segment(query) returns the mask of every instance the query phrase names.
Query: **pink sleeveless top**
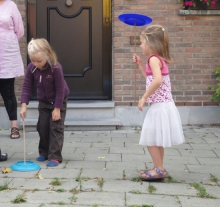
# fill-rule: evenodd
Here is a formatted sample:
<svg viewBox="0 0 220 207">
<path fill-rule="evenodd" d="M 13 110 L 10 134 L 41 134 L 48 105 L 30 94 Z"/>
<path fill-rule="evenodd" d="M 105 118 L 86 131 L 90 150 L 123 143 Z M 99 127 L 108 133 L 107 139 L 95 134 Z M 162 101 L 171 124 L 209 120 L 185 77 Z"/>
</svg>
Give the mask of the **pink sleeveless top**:
<svg viewBox="0 0 220 207">
<path fill-rule="evenodd" d="M 162 66 L 161 70 L 162 78 L 162 83 L 158 89 L 147 99 L 147 102 L 151 103 L 166 102 L 173 102 L 173 100 L 171 92 L 171 85 L 169 75 L 169 71 L 168 66 L 164 59 L 163 59 L 159 56 L 155 54 L 151 56 L 148 59 L 146 66 L 146 76 L 147 74 L 146 83 L 146 89 L 147 91 L 149 87 L 153 81 L 154 78 L 153 77 L 152 71 L 149 64 L 150 58 L 154 56 L 158 58 L 161 62 Z"/>
</svg>

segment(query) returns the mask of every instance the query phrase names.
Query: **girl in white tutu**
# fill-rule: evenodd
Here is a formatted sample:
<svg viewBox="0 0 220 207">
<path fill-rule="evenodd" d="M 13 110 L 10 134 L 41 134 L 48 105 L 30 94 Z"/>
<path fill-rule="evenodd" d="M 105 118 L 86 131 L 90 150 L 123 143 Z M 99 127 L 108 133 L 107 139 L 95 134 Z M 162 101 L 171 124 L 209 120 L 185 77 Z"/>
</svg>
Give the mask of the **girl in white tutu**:
<svg viewBox="0 0 220 207">
<path fill-rule="evenodd" d="M 146 115 L 143 125 L 139 144 L 147 146 L 149 152 L 153 160 L 154 165 L 153 169 L 144 171 L 141 175 L 142 180 L 155 180 L 167 177 L 167 172 L 163 166 L 164 150 L 165 147 L 169 147 L 185 142 L 179 113 L 173 101 L 171 90 L 171 85 L 169 75 L 168 65 L 166 65 L 172 61 L 169 51 L 169 43 L 167 34 L 164 28 L 159 25 L 151 25 L 141 32 L 140 38 L 141 42 L 140 46 L 143 52 L 148 58 L 146 65 L 142 62 L 141 58 L 136 54 L 133 55 L 133 62 L 138 65 L 146 81 L 146 91 L 143 95 L 138 104 L 138 107 L 141 112 L 143 107 L 146 102 L 151 103 L 151 105 Z"/>
</svg>

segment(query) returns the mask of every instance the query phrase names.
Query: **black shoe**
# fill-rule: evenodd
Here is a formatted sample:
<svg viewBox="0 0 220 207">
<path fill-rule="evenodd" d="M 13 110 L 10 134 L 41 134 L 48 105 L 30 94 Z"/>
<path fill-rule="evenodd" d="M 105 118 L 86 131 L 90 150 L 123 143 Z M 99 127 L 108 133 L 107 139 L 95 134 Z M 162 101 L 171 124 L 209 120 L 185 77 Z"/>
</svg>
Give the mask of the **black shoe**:
<svg viewBox="0 0 220 207">
<path fill-rule="evenodd" d="M 0 162 L 5 161 L 6 161 L 8 157 L 7 153 L 5 153 L 1 154 L 1 148 L 0 151 Z"/>
</svg>

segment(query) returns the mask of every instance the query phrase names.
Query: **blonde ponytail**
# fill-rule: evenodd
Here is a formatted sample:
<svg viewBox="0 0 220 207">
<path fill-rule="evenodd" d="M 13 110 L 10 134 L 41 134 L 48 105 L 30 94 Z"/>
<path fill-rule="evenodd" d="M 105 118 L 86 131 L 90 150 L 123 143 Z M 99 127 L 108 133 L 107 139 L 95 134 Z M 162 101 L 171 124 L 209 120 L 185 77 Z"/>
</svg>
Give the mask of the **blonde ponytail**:
<svg viewBox="0 0 220 207">
<path fill-rule="evenodd" d="M 39 38 L 41 39 L 33 39 L 29 42 L 28 47 L 28 55 L 30 56 L 35 54 L 39 52 L 42 52 L 44 54 L 47 61 L 50 65 L 51 66 L 56 66 L 57 62 L 57 58 L 56 54 L 51 47 L 47 40 L 43 38 Z"/>
</svg>

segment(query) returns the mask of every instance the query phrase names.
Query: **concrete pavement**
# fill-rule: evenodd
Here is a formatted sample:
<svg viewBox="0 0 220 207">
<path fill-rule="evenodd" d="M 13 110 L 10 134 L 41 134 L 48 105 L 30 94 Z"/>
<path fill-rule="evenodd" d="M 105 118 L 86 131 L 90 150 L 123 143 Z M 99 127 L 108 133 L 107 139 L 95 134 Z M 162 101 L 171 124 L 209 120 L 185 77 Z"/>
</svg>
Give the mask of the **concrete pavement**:
<svg viewBox="0 0 220 207">
<path fill-rule="evenodd" d="M 165 150 L 165 166 L 170 176 L 162 182 L 141 182 L 138 177 L 141 170 L 147 169 L 153 167 L 152 161 L 146 148 L 138 145 L 140 134 L 140 129 L 130 128 L 125 128 L 113 131 L 65 131 L 65 141 L 63 149 L 63 156 L 64 160 L 58 167 L 52 168 L 46 168 L 46 162 L 41 163 L 34 160 L 38 155 L 37 149 L 39 135 L 35 132 L 26 133 L 26 158 L 40 164 L 41 168 L 39 171 L 25 172 L 20 172 L 14 171 L 6 174 L 0 173 L 0 206 L 9 207 L 15 206 L 28 207 L 56 207 L 60 205 L 64 206 L 93 207 L 109 206 L 114 207 L 220 207 L 220 126 L 203 125 L 205 126 L 184 126 L 184 132 L 186 139 L 186 143 Z M 7 162 L 0 162 L 0 167 L 10 167 L 13 163 L 24 159 L 23 136 L 21 133 L 21 139 L 13 140 L 9 138 L 9 130 L 0 130 L 0 148 L 10 156 Z M 16 206 L 15 202 L 22 202 Z"/>
</svg>

